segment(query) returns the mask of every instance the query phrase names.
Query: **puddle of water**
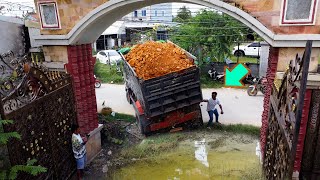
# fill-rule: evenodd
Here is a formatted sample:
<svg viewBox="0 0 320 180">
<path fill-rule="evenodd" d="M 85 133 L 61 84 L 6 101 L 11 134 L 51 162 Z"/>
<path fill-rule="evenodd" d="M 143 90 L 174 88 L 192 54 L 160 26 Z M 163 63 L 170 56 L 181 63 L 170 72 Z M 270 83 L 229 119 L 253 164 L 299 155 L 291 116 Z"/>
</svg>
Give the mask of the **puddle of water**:
<svg viewBox="0 0 320 180">
<path fill-rule="evenodd" d="M 220 180 L 225 179 L 240 179 L 244 172 L 252 171 L 254 169 L 259 166 L 259 159 L 256 155 L 256 143 L 245 144 L 243 146 L 230 143 L 214 149 L 210 148 L 206 139 L 204 139 L 191 143 L 182 143 L 175 151 L 163 154 L 155 158 L 137 162 L 126 167 L 124 167 L 115 171 L 111 174 L 111 178 L 115 180 L 141 180 L 145 179 L 162 180 L 172 180 L 197 179 L 195 180 L 210 179 Z"/>
</svg>

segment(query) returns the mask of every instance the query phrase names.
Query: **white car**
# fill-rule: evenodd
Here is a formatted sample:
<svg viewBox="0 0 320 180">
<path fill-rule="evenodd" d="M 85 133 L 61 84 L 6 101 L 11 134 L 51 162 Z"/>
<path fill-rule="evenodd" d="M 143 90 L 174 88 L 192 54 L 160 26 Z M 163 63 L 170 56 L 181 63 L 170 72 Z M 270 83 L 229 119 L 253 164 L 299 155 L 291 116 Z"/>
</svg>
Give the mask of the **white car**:
<svg viewBox="0 0 320 180">
<path fill-rule="evenodd" d="M 102 50 L 97 53 L 96 58 L 101 62 L 99 63 L 108 64 L 114 65 L 117 64 L 122 60 L 122 56 L 115 50 Z"/>
<path fill-rule="evenodd" d="M 238 50 L 238 46 L 235 46 L 233 49 L 232 54 L 236 56 L 249 56 L 256 57 L 260 56 L 261 52 L 261 46 L 259 42 L 255 42 L 248 44 L 244 45 L 240 45 Z"/>
</svg>

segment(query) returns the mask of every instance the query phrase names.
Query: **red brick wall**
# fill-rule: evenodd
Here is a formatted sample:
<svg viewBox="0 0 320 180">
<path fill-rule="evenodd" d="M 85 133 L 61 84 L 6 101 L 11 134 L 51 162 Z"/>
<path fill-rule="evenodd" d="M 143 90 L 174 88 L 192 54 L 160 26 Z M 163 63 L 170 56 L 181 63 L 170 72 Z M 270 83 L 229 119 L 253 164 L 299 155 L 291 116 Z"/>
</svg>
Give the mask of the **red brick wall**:
<svg viewBox="0 0 320 180">
<path fill-rule="evenodd" d="M 270 103 L 270 98 L 272 89 L 272 85 L 274 81 L 275 75 L 277 71 L 277 67 L 279 55 L 279 48 L 275 48 L 271 47 L 270 50 L 268 63 L 267 76 L 267 87 L 264 99 L 264 105 L 263 103 L 264 110 L 262 114 L 262 125 L 260 133 L 260 137 L 261 153 L 264 156 L 265 147 L 266 143 L 266 139 L 268 124 L 269 115 Z"/>
<path fill-rule="evenodd" d="M 95 82 L 93 68 L 94 70 L 94 59 L 92 56 L 92 49 L 91 44 L 86 44 L 84 45 L 68 46 L 68 63 L 66 66 L 68 73 L 71 74 L 73 81 L 75 98 L 76 102 L 77 119 L 82 133 L 88 133 L 98 127 L 97 108 L 96 103 L 96 99 L 94 83 Z"/>
<path fill-rule="evenodd" d="M 309 116 L 309 110 L 311 101 L 312 91 L 313 90 L 308 89 L 305 93 L 302 115 L 301 121 L 299 134 L 297 147 L 296 151 L 296 155 L 294 165 L 294 171 L 296 171 L 300 172 L 301 166 L 302 157 L 303 153 L 304 146 L 304 142 L 306 134 L 307 127 Z"/>
</svg>

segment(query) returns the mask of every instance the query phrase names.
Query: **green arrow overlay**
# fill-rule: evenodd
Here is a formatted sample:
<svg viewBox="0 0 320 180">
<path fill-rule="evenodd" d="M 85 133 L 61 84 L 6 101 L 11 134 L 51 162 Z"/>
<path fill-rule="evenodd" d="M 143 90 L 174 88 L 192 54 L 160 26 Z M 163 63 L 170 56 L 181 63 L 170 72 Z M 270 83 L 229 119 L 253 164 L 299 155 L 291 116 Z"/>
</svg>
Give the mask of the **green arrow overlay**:
<svg viewBox="0 0 320 180">
<path fill-rule="evenodd" d="M 230 69 L 228 68 L 226 68 L 225 73 L 226 74 L 225 81 L 225 86 L 232 87 L 242 87 L 244 86 L 241 81 L 242 78 L 247 75 L 250 71 L 245 65 L 239 63 L 234 66 L 230 72 Z"/>
</svg>

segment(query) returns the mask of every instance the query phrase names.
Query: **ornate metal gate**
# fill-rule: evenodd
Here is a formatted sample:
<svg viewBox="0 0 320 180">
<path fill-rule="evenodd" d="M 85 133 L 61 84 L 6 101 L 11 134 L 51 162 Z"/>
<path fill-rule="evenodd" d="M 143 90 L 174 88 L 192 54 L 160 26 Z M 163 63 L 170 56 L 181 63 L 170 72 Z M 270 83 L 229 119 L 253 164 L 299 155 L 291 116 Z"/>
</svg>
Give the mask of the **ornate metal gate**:
<svg viewBox="0 0 320 180">
<path fill-rule="evenodd" d="M 307 44 L 303 58 L 301 58 L 297 55 L 295 60 L 291 60 L 289 67 L 283 76 L 282 81 L 275 81 L 270 99 L 270 105 L 269 122 L 264 158 L 264 168 L 267 179 L 292 179 L 293 175 L 293 172 L 300 168 L 301 157 L 303 150 L 304 137 L 305 133 L 300 132 L 305 131 L 308 118 L 308 114 L 303 111 L 308 111 L 310 103 L 311 91 L 307 91 L 306 87 L 309 65 L 312 46 L 312 42 L 310 40 Z"/>
<path fill-rule="evenodd" d="M 42 174 L 36 179 L 68 179 L 75 171 L 75 164 L 71 144 L 71 134 L 70 127 L 76 120 L 76 115 L 74 101 L 74 97 L 71 79 L 68 74 L 46 70 L 37 59 L 31 62 L 30 58 L 26 57 L 15 62 L 11 61 L 14 71 L 15 82 L 10 78 L 2 82 L 0 90 L 2 97 L 0 103 L 1 118 L 14 120 L 15 124 L 4 126 L 4 132 L 16 131 L 22 136 L 21 140 L 12 140 L 7 146 L 9 154 L 9 158 L 12 165 L 20 164 L 24 164 L 30 159 L 38 159 L 38 164 L 48 169 L 47 173 Z M 22 179 L 35 179 L 35 177 L 31 177 L 24 175 Z"/>
</svg>

